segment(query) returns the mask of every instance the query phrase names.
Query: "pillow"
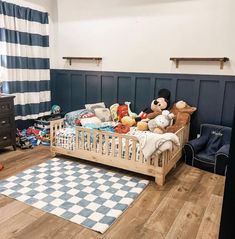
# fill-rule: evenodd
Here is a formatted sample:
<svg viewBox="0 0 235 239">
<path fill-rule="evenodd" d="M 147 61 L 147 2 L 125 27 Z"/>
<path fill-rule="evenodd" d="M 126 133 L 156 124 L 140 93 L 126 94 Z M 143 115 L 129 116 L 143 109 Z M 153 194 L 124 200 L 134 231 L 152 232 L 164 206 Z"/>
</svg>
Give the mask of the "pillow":
<svg viewBox="0 0 235 239">
<path fill-rule="evenodd" d="M 97 108 L 93 111 L 95 111 L 95 115 L 102 121 L 100 122 L 107 122 L 112 120 L 111 118 L 111 114 L 109 109 L 107 108 Z"/>
<path fill-rule="evenodd" d="M 86 109 L 80 109 L 82 110 L 78 110 L 70 112 L 65 115 L 65 124 L 66 126 L 70 126 L 72 127 L 76 126 L 76 121 L 81 119 L 81 115 L 82 116 L 86 114 L 90 114 L 91 112 Z"/>
<path fill-rule="evenodd" d="M 212 131 L 209 137 L 208 144 L 207 142 L 206 151 L 205 149 L 206 154 L 210 155 L 211 156 L 215 155 L 215 154 L 220 148 L 222 144 L 222 138 L 223 134 L 219 131 Z"/>
<path fill-rule="evenodd" d="M 91 125 L 91 124 L 96 126 L 97 127 L 95 128 L 100 127 L 101 123 L 101 120 L 95 116 L 94 117 L 84 118 L 81 119 L 80 122 L 82 126 L 86 127 L 86 125 Z"/>
<path fill-rule="evenodd" d="M 92 113 L 96 113 L 95 112 L 94 110 L 98 108 L 105 108 L 105 106 L 104 102 L 99 102 L 101 103 L 89 104 L 85 104 L 85 107 L 88 111 L 89 109 Z"/>
</svg>

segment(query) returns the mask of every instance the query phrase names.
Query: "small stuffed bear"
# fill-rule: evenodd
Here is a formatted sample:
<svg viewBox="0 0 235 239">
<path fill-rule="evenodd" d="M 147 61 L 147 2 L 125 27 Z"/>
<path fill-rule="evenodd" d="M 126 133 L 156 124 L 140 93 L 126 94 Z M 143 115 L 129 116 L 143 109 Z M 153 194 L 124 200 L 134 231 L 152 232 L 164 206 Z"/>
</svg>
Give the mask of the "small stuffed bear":
<svg viewBox="0 0 235 239">
<path fill-rule="evenodd" d="M 197 109 L 196 107 L 192 107 L 187 104 L 186 102 L 181 100 L 174 104 L 171 110 L 169 111 L 175 115 L 175 121 L 173 125 L 168 127 L 166 130 L 168 132 L 176 133 L 179 129 L 186 125 L 190 121 L 190 117 Z"/>
<path fill-rule="evenodd" d="M 168 110 L 164 110 L 161 115 L 159 115 L 153 119 L 148 122 L 148 126 L 150 131 L 155 133 L 162 134 L 166 132 L 166 128 L 170 125 L 171 125 L 172 119 L 174 118 L 174 114 L 169 112 Z"/>
</svg>

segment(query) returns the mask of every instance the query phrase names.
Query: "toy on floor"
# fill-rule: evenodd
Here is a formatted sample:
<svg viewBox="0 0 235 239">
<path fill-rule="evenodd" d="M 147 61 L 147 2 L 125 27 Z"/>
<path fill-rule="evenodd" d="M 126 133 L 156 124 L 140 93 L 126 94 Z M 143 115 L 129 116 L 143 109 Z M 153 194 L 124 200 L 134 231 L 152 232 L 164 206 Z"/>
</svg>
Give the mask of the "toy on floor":
<svg viewBox="0 0 235 239">
<path fill-rule="evenodd" d="M 17 129 L 16 138 L 16 145 L 22 149 L 27 149 L 32 148 L 32 143 L 21 133 L 19 129 Z"/>
<path fill-rule="evenodd" d="M 187 104 L 186 102 L 181 100 L 174 104 L 171 110 L 169 111 L 175 115 L 175 120 L 174 124 L 166 129 L 167 132 L 171 132 L 173 133 L 177 132 L 180 128 L 184 126 L 190 121 L 190 117 L 197 109 L 196 107 L 192 107 Z"/>
</svg>

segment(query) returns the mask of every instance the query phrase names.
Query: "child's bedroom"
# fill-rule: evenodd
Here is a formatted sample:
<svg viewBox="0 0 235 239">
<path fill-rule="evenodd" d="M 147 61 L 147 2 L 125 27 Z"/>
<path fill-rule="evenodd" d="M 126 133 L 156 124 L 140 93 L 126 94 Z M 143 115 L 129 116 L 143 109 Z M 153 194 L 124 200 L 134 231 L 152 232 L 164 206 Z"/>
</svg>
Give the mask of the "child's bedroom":
<svg viewBox="0 0 235 239">
<path fill-rule="evenodd" d="M 235 211 L 235 146 L 235 87 L 235 0 L 85 0 L 0 0 L 0 239 L 9 239 L 178 239 L 235 239 L 234 217 Z"/>
</svg>

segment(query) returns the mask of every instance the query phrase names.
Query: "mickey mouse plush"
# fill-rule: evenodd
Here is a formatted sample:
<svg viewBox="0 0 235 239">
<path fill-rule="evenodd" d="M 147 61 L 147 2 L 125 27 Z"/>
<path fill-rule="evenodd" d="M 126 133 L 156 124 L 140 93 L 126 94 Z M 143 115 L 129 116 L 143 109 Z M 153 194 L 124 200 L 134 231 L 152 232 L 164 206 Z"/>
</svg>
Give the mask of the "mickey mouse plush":
<svg viewBox="0 0 235 239">
<path fill-rule="evenodd" d="M 158 93 L 158 98 L 152 101 L 150 108 L 149 107 L 145 109 L 142 111 L 141 112 L 135 120 L 137 121 L 135 122 L 142 121 L 147 121 L 154 118 L 158 115 L 162 113 L 162 109 L 163 110 L 167 109 L 169 105 L 170 95 L 171 94 L 169 90 L 167 89 L 160 89 Z"/>
</svg>

